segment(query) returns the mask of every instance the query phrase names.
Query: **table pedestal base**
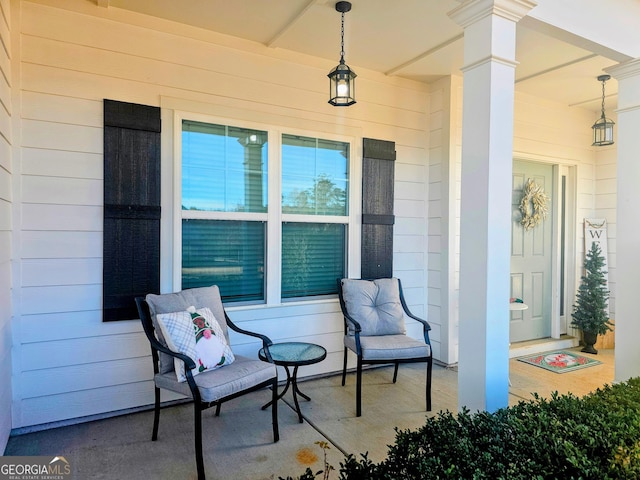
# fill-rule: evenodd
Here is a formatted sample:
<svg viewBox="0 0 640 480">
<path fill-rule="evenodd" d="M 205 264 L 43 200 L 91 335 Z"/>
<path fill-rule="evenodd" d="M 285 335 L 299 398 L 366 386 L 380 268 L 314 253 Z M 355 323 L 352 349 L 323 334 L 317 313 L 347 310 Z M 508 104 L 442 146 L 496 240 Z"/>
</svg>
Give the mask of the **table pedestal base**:
<svg viewBox="0 0 640 480">
<path fill-rule="evenodd" d="M 298 366 L 294 366 L 293 375 L 291 375 L 290 371 L 288 366 L 284 366 L 287 376 L 287 380 L 284 388 L 280 394 L 277 397 L 276 401 L 281 399 L 285 395 L 291 385 L 294 400 L 295 408 L 298 415 L 299 423 L 303 423 L 303 419 L 300 408 L 298 400 L 298 394 L 308 401 L 312 399 L 299 390 L 297 383 L 297 376 Z M 270 401 L 261 407 L 262 411 L 267 408 L 273 403 Z"/>
<path fill-rule="evenodd" d="M 287 378 L 286 385 L 280 394 L 276 396 L 276 401 L 282 398 L 291 386 L 296 410 L 300 424 L 303 420 L 298 399 L 298 395 L 310 402 L 310 398 L 299 390 L 297 382 L 298 367 L 300 366 L 316 364 L 326 358 L 327 352 L 325 348 L 319 345 L 305 342 L 283 342 L 269 345 L 268 351 L 263 348 L 258 352 L 258 356 L 261 360 L 270 362 L 276 365 L 285 367 Z M 272 404 L 272 400 L 262 407 L 263 410 Z M 294 367 L 293 374 L 290 371 L 289 367 Z"/>
</svg>

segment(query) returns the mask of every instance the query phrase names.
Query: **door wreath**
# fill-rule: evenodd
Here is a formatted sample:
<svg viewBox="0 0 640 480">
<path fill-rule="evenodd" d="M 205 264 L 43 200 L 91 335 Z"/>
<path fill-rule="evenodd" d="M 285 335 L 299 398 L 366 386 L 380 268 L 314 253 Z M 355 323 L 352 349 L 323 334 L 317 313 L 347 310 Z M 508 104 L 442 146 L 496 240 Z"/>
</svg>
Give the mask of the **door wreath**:
<svg viewBox="0 0 640 480">
<path fill-rule="evenodd" d="M 544 220 L 548 214 L 548 208 L 547 203 L 549 199 L 540 185 L 536 184 L 530 177 L 527 181 L 523 190 L 523 194 L 519 208 L 522 214 L 522 218 L 520 223 L 527 231 L 534 228 Z"/>
</svg>

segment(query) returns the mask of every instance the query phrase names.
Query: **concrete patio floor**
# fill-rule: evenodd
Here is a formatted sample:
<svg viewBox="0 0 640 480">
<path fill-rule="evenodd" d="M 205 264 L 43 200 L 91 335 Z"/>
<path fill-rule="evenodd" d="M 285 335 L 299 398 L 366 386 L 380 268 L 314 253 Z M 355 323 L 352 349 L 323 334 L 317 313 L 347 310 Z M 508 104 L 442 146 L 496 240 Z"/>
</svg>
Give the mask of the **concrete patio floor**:
<svg viewBox="0 0 640 480">
<path fill-rule="evenodd" d="M 314 472 L 323 469 L 323 451 L 315 442 L 328 441 L 327 461 L 337 469 L 345 453 L 367 453 L 375 463 L 387 457 L 387 445 L 395 441 L 394 427 L 414 429 L 424 424 L 425 418 L 446 410 L 457 411 L 457 369 L 433 366 L 433 412 L 424 412 L 425 364 L 401 365 L 396 385 L 392 384 L 393 367 L 384 367 L 367 370 L 363 376 L 363 415 L 355 418 L 355 374 L 348 374 L 346 387 L 341 387 L 339 374 L 300 382 L 300 389 L 311 397 L 311 401 L 300 401 L 305 422 L 299 423 L 289 393 L 279 405 L 280 442 L 273 443 L 269 409 L 263 411 L 259 408 L 270 399 L 270 393 L 265 390 L 246 395 L 223 405 L 220 417 L 214 417 L 214 409 L 206 410 L 203 416 L 203 437 L 205 468 L 208 480 L 276 480 L 280 477 L 299 476 L 309 466 Z M 193 439 L 193 408 L 190 403 L 162 409 L 158 442 L 150 442 L 153 412 L 147 411 L 13 436 L 9 439 L 5 455 L 31 455 L 64 456 L 72 467 L 72 480 L 196 479 Z M 546 398 L 555 391 L 581 396 L 614 381 L 614 350 L 601 350 L 597 357 L 603 364 L 563 374 L 554 373 L 510 359 L 509 405 L 532 398 L 533 391 Z"/>
</svg>

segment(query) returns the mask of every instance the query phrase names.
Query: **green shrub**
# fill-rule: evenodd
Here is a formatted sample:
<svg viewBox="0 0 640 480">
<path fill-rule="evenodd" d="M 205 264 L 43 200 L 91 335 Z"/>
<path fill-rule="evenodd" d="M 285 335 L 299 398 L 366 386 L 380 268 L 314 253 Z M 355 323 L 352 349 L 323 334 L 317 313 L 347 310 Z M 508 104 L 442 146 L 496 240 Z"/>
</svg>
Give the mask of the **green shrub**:
<svg viewBox="0 0 640 480">
<path fill-rule="evenodd" d="M 624 383 L 605 387 L 585 397 L 553 394 L 550 399 L 542 399 L 536 395 L 532 401 L 523 401 L 512 407 L 501 409 L 492 414 L 485 412 L 471 414 L 467 409 L 459 413 L 444 412 L 427 419 L 425 425 L 416 430 L 396 430 L 396 441 L 389 448 L 387 459 L 377 464 L 370 461 L 364 453 L 359 460 L 350 455 L 340 464 L 339 480 L 352 480 L 507 479 L 511 480 L 582 479 L 640 479 L 640 379 L 636 378 Z M 311 480 L 316 477 L 308 470 L 299 480 Z"/>
</svg>

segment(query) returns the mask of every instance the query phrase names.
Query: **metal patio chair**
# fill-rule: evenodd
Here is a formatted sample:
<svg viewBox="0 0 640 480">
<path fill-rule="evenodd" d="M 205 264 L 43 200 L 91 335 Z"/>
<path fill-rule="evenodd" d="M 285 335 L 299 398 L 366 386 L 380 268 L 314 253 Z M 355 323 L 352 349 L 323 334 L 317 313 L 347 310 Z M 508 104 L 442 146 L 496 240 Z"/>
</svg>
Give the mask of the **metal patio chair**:
<svg viewBox="0 0 640 480">
<path fill-rule="evenodd" d="M 269 347 L 272 343 L 270 339 L 263 335 L 241 329 L 230 320 L 223 307 L 218 287 L 212 286 L 184 290 L 180 292 L 160 295 L 149 294 L 145 298 L 137 297 L 136 302 L 145 333 L 151 345 L 154 373 L 155 403 L 152 441 L 157 440 L 160 410 L 160 389 L 166 389 L 192 398 L 194 405 L 195 450 L 198 480 L 205 480 L 202 446 L 202 411 L 216 405 L 215 415 L 219 416 L 221 404 L 226 401 L 268 386 L 272 387 L 272 422 L 274 443 L 279 440 L 277 409 L 277 371 L 269 352 Z M 189 356 L 169 349 L 155 317 L 160 314 L 186 311 L 191 306 L 198 308 L 209 308 L 222 329 L 228 343 L 228 328 L 240 333 L 261 339 L 267 362 L 236 355 L 233 363 L 214 370 L 208 370 L 195 375 L 191 372 L 196 366 L 194 361 Z M 184 362 L 186 381 L 180 383 L 174 369 L 174 359 Z"/>
<path fill-rule="evenodd" d="M 376 280 L 338 279 L 340 305 L 344 319 L 344 357 L 342 377 L 342 385 L 345 385 L 348 349 L 357 354 L 356 383 L 356 415 L 361 417 L 362 377 L 362 365 L 367 364 L 395 364 L 393 383 L 396 383 L 399 363 L 427 362 L 426 383 L 426 410 L 431 411 L 432 351 L 428 333 L 431 328 L 428 322 L 412 314 L 406 304 L 400 280 L 396 278 L 374 279 Z M 424 339 L 418 340 L 406 335 L 405 324 L 405 317 L 418 322 L 422 325 Z"/>
</svg>

